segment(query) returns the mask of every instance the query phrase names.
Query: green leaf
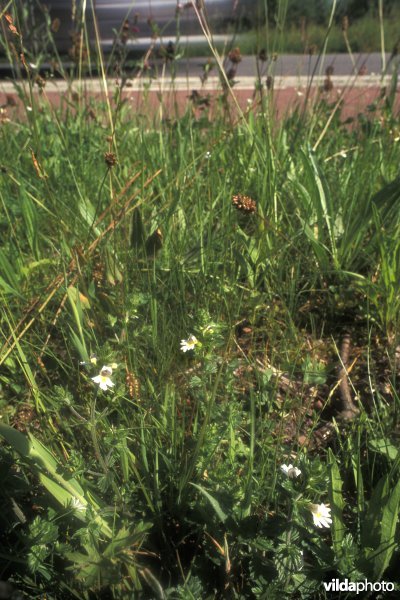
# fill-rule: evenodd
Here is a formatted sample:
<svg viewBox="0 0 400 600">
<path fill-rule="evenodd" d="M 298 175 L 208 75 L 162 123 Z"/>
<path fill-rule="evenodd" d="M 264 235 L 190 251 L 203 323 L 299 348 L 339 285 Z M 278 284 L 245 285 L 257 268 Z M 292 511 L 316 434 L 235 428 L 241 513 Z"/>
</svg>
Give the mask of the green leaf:
<svg viewBox="0 0 400 600">
<path fill-rule="evenodd" d="M 71 507 L 82 507 L 74 509 L 74 515 L 83 522 L 87 522 L 85 517 L 87 504 L 83 504 L 78 498 L 66 490 L 60 485 L 52 480 L 46 475 L 40 472 L 39 477 L 41 482 L 48 491 L 64 508 Z"/>
<path fill-rule="evenodd" d="M 70 503 L 74 504 L 78 503 L 84 507 L 89 506 L 81 486 L 73 477 L 67 479 L 60 474 L 61 466 L 51 453 L 30 433 L 28 438 L 8 425 L 0 423 L 0 433 L 13 448 L 17 452 L 26 459 L 30 460 L 43 484 L 56 500 L 66 507 Z M 94 520 L 99 526 L 103 534 L 111 539 L 112 532 L 108 525 L 98 513 L 95 515 Z M 90 505 L 94 511 L 99 511 L 99 506 L 95 501 L 91 500 Z"/>
<path fill-rule="evenodd" d="M 399 514 L 400 492 L 400 480 L 396 485 L 383 508 L 380 535 L 380 543 L 377 554 L 374 560 L 374 567 L 373 572 L 375 581 L 379 581 L 382 577 L 392 557 L 394 552 L 398 545 L 395 541 L 395 533 Z"/>
<path fill-rule="evenodd" d="M 141 212 L 141 208 L 137 206 L 133 211 L 132 214 L 130 242 L 132 248 L 143 249 L 145 244 L 146 234 Z"/>
<path fill-rule="evenodd" d="M 38 238 L 37 236 L 39 231 L 37 209 L 30 197 L 26 194 L 25 190 L 21 186 L 21 194 L 22 198 L 21 205 L 21 211 L 25 224 L 25 232 L 30 248 L 35 259 L 39 259 Z"/>
<path fill-rule="evenodd" d="M 343 552 L 343 540 L 346 533 L 346 530 L 343 519 L 343 514 L 344 503 L 342 491 L 343 484 L 337 462 L 333 453 L 330 448 L 328 452 L 329 468 L 329 477 L 330 481 L 329 492 L 329 497 L 331 505 L 331 512 L 333 524 L 332 529 L 332 535 L 333 547 L 335 554 L 339 559 L 339 565 Z"/>
<path fill-rule="evenodd" d="M 382 510 L 383 506 L 387 503 L 389 491 L 389 479 L 387 475 L 384 475 L 379 481 L 374 489 L 371 497 L 363 524 L 361 534 L 361 545 L 364 549 L 378 548 L 380 541 L 380 525 Z"/>
<path fill-rule="evenodd" d="M 10 289 L 12 289 L 15 293 L 19 295 L 19 282 L 17 278 L 15 269 L 10 263 L 2 249 L 0 249 L 0 272 L 2 276 L 1 279 L 4 283 L 8 285 Z"/>
<path fill-rule="evenodd" d="M 369 448 L 378 453 L 384 456 L 393 462 L 399 455 L 399 450 L 385 439 L 380 438 L 378 439 L 370 440 L 368 443 Z"/>
<path fill-rule="evenodd" d="M 225 523 L 228 518 L 228 516 L 222 509 L 218 501 L 212 496 L 202 487 L 192 482 L 191 485 L 200 491 L 206 499 L 207 499 L 222 523 Z"/>
</svg>

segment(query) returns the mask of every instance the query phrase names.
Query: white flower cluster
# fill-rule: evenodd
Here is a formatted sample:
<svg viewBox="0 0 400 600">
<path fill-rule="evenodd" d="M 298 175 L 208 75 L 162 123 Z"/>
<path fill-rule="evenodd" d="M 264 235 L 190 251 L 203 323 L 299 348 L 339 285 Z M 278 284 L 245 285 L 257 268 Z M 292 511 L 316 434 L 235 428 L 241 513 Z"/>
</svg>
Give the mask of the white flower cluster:
<svg viewBox="0 0 400 600">
<path fill-rule="evenodd" d="M 301 471 L 299 468 L 295 467 L 291 464 L 288 465 L 282 464 L 280 468 L 287 476 L 287 477 L 291 479 L 295 479 L 301 475 Z"/>
<path fill-rule="evenodd" d="M 320 528 L 328 528 L 332 525 L 331 511 L 330 506 L 323 504 L 310 504 L 309 508 L 312 514 L 314 525 Z M 280 468 L 283 473 L 290 479 L 295 479 L 299 477 L 302 473 L 299 468 L 295 467 L 291 464 L 287 465 L 283 463 Z"/>
<path fill-rule="evenodd" d="M 195 349 L 194 348 L 200 343 L 194 335 L 191 335 L 186 339 L 181 340 L 181 351 L 184 352 L 190 351 Z"/>
</svg>

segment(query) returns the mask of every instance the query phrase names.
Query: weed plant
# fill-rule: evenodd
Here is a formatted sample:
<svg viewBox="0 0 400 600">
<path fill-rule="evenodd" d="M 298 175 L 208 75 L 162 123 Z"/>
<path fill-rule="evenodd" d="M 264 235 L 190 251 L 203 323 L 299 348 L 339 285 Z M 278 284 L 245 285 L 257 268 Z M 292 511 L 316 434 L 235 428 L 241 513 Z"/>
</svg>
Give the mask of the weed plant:
<svg viewBox="0 0 400 600">
<path fill-rule="evenodd" d="M 323 95 L 310 111 L 302 105 L 280 121 L 275 120 L 273 91 L 259 86 L 252 110 L 245 114 L 228 103 L 231 90 L 225 76 L 213 117 L 206 102 L 200 111 L 190 99 L 183 114 L 168 112 L 161 95 L 159 115 L 135 114 L 117 89 L 96 99 L 86 93 L 83 80 L 70 81 L 58 107 L 50 102 L 46 88 L 26 60 L 24 42 L 8 12 L 1 20 L 14 37 L 15 56 L 27 79 L 14 82 L 19 106 L 2 108 L 0 194 L 1 207 L 0 280 L 2 337 L 0 383 L 1 592 L 3 598 L 176 598 L 330 598 L 323 584 L 333 580 L 391 582 L 398 591 L 400 468 L 398 413 L 399 325 L 400 131 L 393 98 L 388 91 L 349 124 Z"/>
</svg>

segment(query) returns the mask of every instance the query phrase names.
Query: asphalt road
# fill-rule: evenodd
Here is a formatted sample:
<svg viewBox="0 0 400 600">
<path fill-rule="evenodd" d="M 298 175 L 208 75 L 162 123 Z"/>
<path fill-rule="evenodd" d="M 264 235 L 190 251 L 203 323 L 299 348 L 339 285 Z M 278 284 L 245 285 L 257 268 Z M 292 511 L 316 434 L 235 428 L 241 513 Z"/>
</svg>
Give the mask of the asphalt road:
<svg viewBox="0 0 400 600">
<path fill-rule="evenodd" d="M 327 54 L 323 57 L 306 55 L 287 55 L 277 56 L 276 60 L 270 59 L 263 63 L 259 62 L 259 66 L 263 73 L 270 74 L 276 77 L 294 77 L 298 76 L 307 77 L 314 73 L 324 75 L 327 67 L 333 67 L 333 76 L 348 76 L 357 74 L 380 75 L 385 68 L 388 74 L 400 69 L 400 57 L 391 58 L 390 54 L 384 54 L 385 65 L 382 64 L 382 55 L 378 53 L 359 53 L 351 57 L 347 54 Z M 206 59 L 202 58 L 180 59 L 176 65 L 177 75 L 182 77 L 186 75 L 192 77 L 201 75 Z M 244 56 L 236 69 L 238 77 L 246 77 L 257 76 L 257 59 L 253 56 Z M 156 63 L 159 71 L 161 63 Z"/>
<path fill-rule="evenodd" d="M 235 89 L 252 90 L 258 74 L 264 84 L 271 75 L 274 89 L 300 88 L 323 85 L 328 71 L 331 82 L 336 89 L 342 87 L 367 88 L 387 85 L 395 72 L 400 69 L 400 57 L 393 57 L 388 54 L 371 53 L 373 54 L 354 54 L 352 58 L 347 54 L 328 54 L 323 57 L 304 55 L 284 55 L 261 62 L 253 56 L 244 56 L 236 66 L 236 71 L 234 75 Z M 158 59 L 151 61 L 149 70 L 140 74 L 132 72 L 128 80 L 130 91 L 141 91 L 151 83 L 151 87 L 161 91 L 172 85 L 175 90 L 201 89 L 205 91 L 219 89 L 220 83 L 217 68 L 210 69 L 206 80 L 201 80 L 207 59 L 198 57 L 178 60 L 172 63 Z M 46 90 L 55 94 L 64 92 L 71 85 L 61 78 L 46 76 L 47 82 Z M 95 77 L 85 77 L 82 82 L 87 90 L 95 93 L 104 89 L 102 81 Z M 0 81 L 0 93 L 14 93 L 14 84 L 9 71 Z M 108 89 L 113 88 L 118 81 L 111 73 L 108 78 Z M 225 59 L 224 67 L 227 72 L 233 66 L 229 59 Z"/>
<path fill-rule="evenodd" d="M 356 53 L 352 57 L 347 54 L 327 54 L 322 57 L 315 55 L 283 55 L 275 57 L 268 57 L 266 62 L 257 61 L 256 56 L 243 56 L 241 61 L 237 66 L 236 76 L 240 78 L 257 77 L 258 68 L 263 75 L 271 75 L 275 77 L 309 77 L 313 75 L 324 75 L 327 67 L 331 67 L 334 71 L 330 75 L 341 76 L 349 76 L 358 74 L 365 75 L 379 76 L 385 71 L 388 75 L 400 70 L 400 57 L 393 57 L 388 53 L 383 56 L 379 53 Z M 164 62 L 160 59 L 151 60 L 150 63 L 153 75 L 158 78 L 163 73 L 169 75 L 173 69 L 177 77 L 200 77 L 203 73 L 207 59 L 202 57 L 193 58 L 181 58 L 173 63 L 168 63 L 163 71 Z M 4 63 L 0 65 L 0 78 L 10 78 L 10 68 Z M 229 60 L 225 59 L 226 68 L 232 66 Z M 215 74 L 215 69 L 210 71 L 210 75 Z"/>
</svg>

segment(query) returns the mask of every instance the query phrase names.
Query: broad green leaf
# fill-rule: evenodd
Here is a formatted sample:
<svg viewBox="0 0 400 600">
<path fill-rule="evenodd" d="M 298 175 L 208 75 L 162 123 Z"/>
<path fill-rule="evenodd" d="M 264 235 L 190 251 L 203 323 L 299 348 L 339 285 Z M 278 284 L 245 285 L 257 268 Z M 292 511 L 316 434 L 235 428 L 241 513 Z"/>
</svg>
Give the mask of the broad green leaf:
<svg viewBox="0 0 400 600">
<path fill-rule="evenodd" d="M 388 476 L 384 475 L 378 482 L 374 489 L 370 500 L 368 506 L 367 512 L 362 526 L 361 537 L 361 544 L 363 548 L 377 548 L 379 544 L 380 523 L 381 519 L 382 509 L 387 500 L 389 491 L 389 483 Z"/>
<path fill-rule="evenodd" d="M 25 458 L 29 458 L 31 446 L 27 437 L 17 430 L 3 423 L 0 423 L 0 433 L 12 448 Z"/>
<path fill-rule="evenodd" d="M 19 282 L 14 268 L 9 261 L 6 256 L 3 250 L 0 247 L 0 270 L 1 278 L 11 289 L 15 291 L 15 293 L 19 294 Z"/>
<path fill-rule="evenodd" d="M 71 508 L 75 507 L 74 514 L 77 518 L 84 522 L 87 520 L 85 518 L 87 503 L 83 503 L 80 499 L 73 495 L 60 485 L 52 480 L 46 475 L 40 472 L 39 476 L 40 480 L 44 486 L 49 492 L 62 506 L 66 508 L 70 506 Z"/>
<path fill-rule="evenodd" d="M 381 438 L 379 439 L 373 439 L 368 442 L 368 446 L 374 451 L 386 457 L 390 460 L 394 461 L 399 455 L 399 450 L 394 446 L 386 439 Z"/>
<path fill-rule="evenodd" d="M 16 289 L 12 287 L 5 281 L 3 277 L 0 276 L 0 286 L 5 294 L 8 294 L 17 296 L 22 299 L 23 297 Z"/>
<path fill-rule="evenodd" d="M 379 551 L 374 561 L 374 580 L 379 581 L 382 577 L 392 557 L 395 550 L 398 546 L 395 540 L 395 535 L 399 514 L 400 492 L 400 480 L 396 485 L 383 508 L 380 536 L 380 540 Z"/>
<path fill-rule="evenodd" d="M 38 237 L 38 233 L 39 229 L 38 224 L 38 218 L 37 209 L 30 197 L 26 194 L 25 190 L 21 186 L 21 194 L 22 198 L 21 205 L 21 210 L 25 225 L 25 233 L 34 258 L 39 260 Z"/>
<path fill-rule="evenodd" d="M 328 452 L 329 468 L 329 477 L 330 481 L 329 490 L 329 497 L 331 505 L 331 512 L 333 524 L 332 529 L 332 538 L 335 554 L 339 559 L 339 563 L 342 554 L 343 540 L 346 533 L 346 530 L 343 519 L 343 514 L 344 503 L 342 491 L 343 484 L 338 466 L 334 454 L 333 453 L 330 448 Z"/>
<path fill-rule="evenodd" d="M 140 523 L 138 527 L 137 526 L 133 532 L 125 528 L 121 528 L 103 552 L 103 556 L 106 557 L 111 558 L 124 550 L 142 543 L 146 535 L 146 531 L 153 526 L 149 523 Z"/>
<path fill-rule="evenodd" d="M 30 433 L 28 438 L 8 425 L 0 423 L 0 433 L 12 447 L 16 451 L 26 459 L 30 460 L 38 472 L 38 475 L 46 489 L 65 507 L 70 501 L 72 504 L 77 503 L 85 507 L 89 505 L 85 497 L 83 489 L 77 481 L 72 477 L 67 479 L 60 474 L 61 466 L 52 454 Z M 96 513 L 94 520 L 100 527 L 103 534 L 111 539 L 112 532 L 108 525 L 100 515 Z M 91 501 L 91 508 L 97 511 L 100 507 L 95 503 Z"/>
<path fill-rule="evenodd" d="M 222 509 L 218 501 L 202 487 L 194 483 L 191 483 L 191 485 L 200 491 L 203 495 L 209 502 L 220 520 L 224 524 L 228 518 L 228 516 Z"/>
</svg>

